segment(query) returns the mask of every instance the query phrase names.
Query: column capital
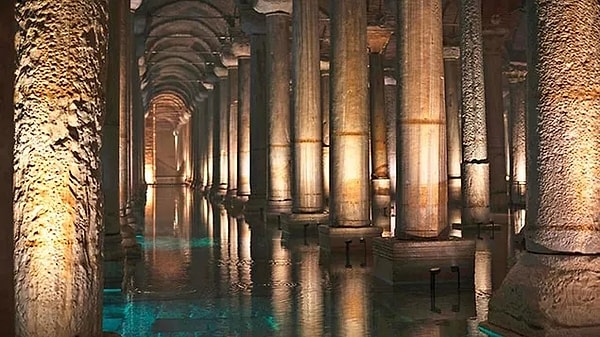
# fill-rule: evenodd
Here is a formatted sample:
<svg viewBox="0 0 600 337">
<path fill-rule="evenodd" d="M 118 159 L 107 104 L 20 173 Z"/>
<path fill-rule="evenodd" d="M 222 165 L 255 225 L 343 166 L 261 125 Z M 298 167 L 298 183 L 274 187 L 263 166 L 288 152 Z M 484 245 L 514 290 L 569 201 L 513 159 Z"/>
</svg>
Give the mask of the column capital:
<svg viewBox="0 0 600 337">
<path fill-rule="evenodd" d="M 266 34 L 266 24 L 265 15 L 258 13 L 254 9 L 247 6 L 242 7 L 244 8 L 240 8 L 240 17 L 241 27 L 243 32 L 249 35 L 255 34 L 258 35 L 262 35 Z"/>
<path fill-rule="evenodd" d="M 503 75 L 507 77 L 509 83 L 513 84 L 522 82 L 526 80 L 527 72 L 527 64 L 523 62 L 510 62 L 509 64 L 503 72 Z"/>
<path fill-rule="evenodd" d="M 327 60 L 320 60 L 320 71 L 323 73 L 329 73 L 330 67 L 330 62 Z"/>
<path fill-rule="evenodd" d="M 367 26 L 367 42 L 370 53 L 380 53 L 384 50 L 388 43 L 393 32 L 393 29 L 376 26 Z"/>
<path fill-rule="evenodd" d="M 231 46 L 230 50 L 233 55 L 238 58 L 249 58 L 251 53 L 251 51 L 249 39 L 245 38 L 241 38 L 235 39 Z"/>
<path fill-rule="evenodd" d="M 221 63 L 227 68 L 237 68 L 238 66 L 238 59 L 232 52 L 231 47 L 228 47 L 223 50 L 220 55 Z"/>
<path fill-rule="evenodd" d="M 443 58 L 445 59 L 456 60 L 460 59 L 460 47 L 456 46 L 444 46 L 443 49 Z"/>
<path fill-rule="evenodd" d="M 218 66 L 215 66 L 213 69 L 214 74 L 220 79 L 227 77 L 228 73 L 228 72 L 227 68 L 222 67 Z"/>
<path fill-rule="evenodd" d="M 290 15 L 292 13 L 293 3 L 291 0 L 252 0 L 251 3 L 255 11 L 259 13 L 264 14 L 282 13 Z"/>
</svg>

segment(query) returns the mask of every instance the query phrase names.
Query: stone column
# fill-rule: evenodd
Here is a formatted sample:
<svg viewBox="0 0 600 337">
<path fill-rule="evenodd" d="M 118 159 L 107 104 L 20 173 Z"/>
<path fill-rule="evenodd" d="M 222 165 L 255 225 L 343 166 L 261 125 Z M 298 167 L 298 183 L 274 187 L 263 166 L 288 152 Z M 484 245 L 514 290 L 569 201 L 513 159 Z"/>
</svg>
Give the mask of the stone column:
<svg viewBox="0 0 600 337">
<path fill-rule="evenodd" d="M 323 205 L 322 136 L 320 101 L 320 66 L 318 21 L 319 9 L 317 0 L 293 0 L 293 36 L 292 40 L 293 76 L 293 90 L 294 160 L 294 201 L 293 210 L 294 214 L 313 213 L 323 213 Z"/>
<path fill-rule="evenodd" d="M 526 65 L 521 64 L 511 63 L 510 68 L 505 72 L 505 76 L 508 78 L 510 94 L 509 137 L 510 176 L 510 188 L 511 204 L 516 205 L 524 205 L 526 194 L 526 120 L 526 100 L 527 96 L 526 89 Z"/>
<path fill-rule="evenodd" d="M 462 134 L 462 146 L 463 154 L 461 183 L 463 203 L 462 216 L 462 225 L 471 225 L 489 221 L 489 170 L 487 138 L 486 112 L 485 89 L 484 83 L 481 20 L 481 0 L 469 0 L 462 3 L 461 28 L 461 50 Z"/>
<path fill-rule="evenodd" d="M 13 103 L 14 93 L 15 51 L 14 47 L 15 19 L 15 0 L 0 2 L 0 31 L 4 32 L 0 36 L 0 49 L 4 51 L 0 57 L 0 80 L 0 129 L 6 138 L 0 143 L 0 159 L 5 163 L 13 163 L 14 127 L 14 107 Z M 0 229 L 0 268 L 5 271 L 12 271 L 14 267 L 13 251 L 14 247 L 14 241 L 13 222 L 9 220 L 13 218 L 13 165 L 0 165 L 0 172 L 0 213 L 8 220 Z M 0 318 L 0 324 L 6 336 L 15 336 L 15 297 L 13 272 L 2 272 L 0 276 Z"/>
<path fill-rule="evenodd" d="M 485 105 L 487 113 L 486 118 L 488 127 L 487 146 L 489 165 L 489 173 L 490 207 L 493 212 L 506 212 L 508 204 L 506 158 L 504 124 L 504 112 L 503 89 L 502 83 L 503 79 L 502 73 L 504 66 L 503 54 L 504 48 L 503 44 L 506 31 L 499 28 L 485 29 L 483 36 L 484 47 L 485 101 Z"/>
<path fill-rule="evenodd" d="M 4 105 L 14 107 L 15 130 L 14 159 L 14 181 L 15 271 L 4 270 L 2 274 L 14 276 L 16 303 L 16 336 L 45 337 L 102 336 L 102 282 L 103 274 L 101 248 L 102 236 L 102 201 L 100 154 L 102 125 L 105 109 L 105 83 L 108 31 L 108 0 L 77 0 L 68 2 L 46 1 L 29 1 L 16 3 L 16 40 L 17 60 L 14 106 L 4 100 Z M 3 1 L 1 16 L 11 12 Z M 11 48 L 3 49 L 2 59 L 9 57 Z M 10 302 L 12 297 L 8 294 L 1 302 Z M 5 81 L 11 77 L 6 73 Z M 11 125 L 2 123 L 3 128 Z"/>
<path fill-rule="evenodd" d="M 324 204 L 327 209 L 329 207 L 330 189 L 330 172 L 329 168 L 330 156 L 330 142 L 329 131 L 330 89 L 329 61 L 320 61 L 321 79 L 321 83 L 320 88 L 321 96 L 322 132 L 322 139 L 323 183 L 323 192 Z"/>
<path fill-rule="evenodd" d="M 206 180 L 206 184 L 203 189 L 208 193 L 212 187 L 214 182 L 214 168 L 213 164 L 214 160 L 214 152 L 213 154 L 214 146 L 214 109 L 215 93 L 213 84 L 206 82 L 202 84 L 209 91 L 204 110 L 205 117 L 205 121 L 203 133 L 206 144 L 205 150 L 206 164 L 205 170 Z"/>
<path fill-rule="evenodd" d="M 128 84 L 130 77 L 130 69 L 131 63 L 129 60 L 131 44 L 129 37 L 131 25 L 131 15 L 129 11 L 129 5 L 126 3 L 119 6 L 119 24 L 118 28 L 119 40 L 119 68 L 118 72 L 119 86 L 119 184 L 119 205 L 123 216 L 129 202 L 130 190 L 130 129 L 131 113 L 129 101 L 129 96 L 130 88 Z"/>
<path fill-rule="evenodd" d="M 290 107 L 290 44 L 289 40 L 290 20 L 290 14 L 292 10 L 292 1 L 278 1 L 258 0 L 254 6 L 255 10 L 260 13 L 266 14 L 267 48 L 267 80 L 266 84 L 267 94 L 267 100 L 268 156 L 268 211 L 275 213 L 290 213 L 292 206 L 292 184 L 291 180 L 292 172 L 291 162 L 292 157 L 291 142 L 292 137 Z"/>
<path fill-rule="evenodd" d="M 213 181 L 212 192 L 220 199 L 226 195 L 227 191 L 227 187 L 228 171 L 227 173 L 228 159 L 227 155 L 228 147 L 228 122 L 229 100 L 229 81 L 227 77 L 228 73 L 227 68 L 215 67 L 213 70 L 218 79 L 215 84 L 214 97 L 213 144 Z"/>
<path fill-rule="evenodd" d="M 330 167 L 331 195 L 330 210 L 332 226 L 362 227 L 370 225 L 369 152 L 368 76 L 368 69 L 366 29 L 366 0 L 351 0 L 331 2 L 331 100 L 330 131 L 331 148 Z"/>
<path fill-rule="evenodd" d="M 597 276 L 600 272 L 600 235 L 597 220 L 600 213 L 600 143 L 600 45 L 600 5 L 594 0 L 527 1 L 528 20 L 530 36 L 527 80 L 528 84 L 527 145 L 527 225 L 523 228 L 527 252 L 520 257 L 490 301 L 489 322 L 523 336 L 595 336 L 600 330 L 600 300 L 597 295 L 600 284 Z"/>
<path fill-rule="evenodd" d="M 388 29 L 384 29 L 377 27 L 368 27 L 369 67 L 369 87 L 371 147 L 371 187 L 372 197 L 371 212 L 372 222 L 374 226 L 381 227 L 384 232 L 389 234 L 390 230 L 390 209 L 391 205 L 389 169 L 387 156 L 388 152 L 387 147 L 387 122 L 385 104 L 385 90 L 383 62 L 383 57 L 382 53 L 390 38 L 392 31 Z"/>
<path fill-rule="evenodd" d="M 155 141 L 156 133 L 155 112 L 155 108 L 153 104 L 149 108 L 150 110 L 145 120 L 145 132 L 144 149 L 145 165 L 147 173 L 148 183 L 153 184 L 156 182 L 156 169 L 155 152 L 156 146 Z"/>
<path fill-rule="evenodd" d="M 448 190 L 449 220 L 450 224 L 461 222 L 462 197 L 461 196 L 461 170 L 462 154 L 460 117 L 461 105 L 461 78 L 460 47 L 444 47 L 443 53 L 444 61 L 445 95 L 446 121 L 448 184 Z"/>
<path fill-rule="evenodd" d="M 229 52 L 221 54 L 221 59 L 224 66 L 228 68 L 229 88 L 229 94 L 228 129 L 228 173 L 227 188 L 228 186 L 227 196 L 231 198 L 235 197 L 237 193 L 238 159 L 238 90 L 238 86 L 239 82 L 238 77 L 238 61 L 237 57 Z"/>
<path fill-rule="evenodd" d="M 398 127 L 397 150 L 401 155 L 397 159 L 397 202 L 396 237 L 436 237 L 447 227 L 447 178 L 446 155 L 446 128 L 444 98 L 442 28 L 441 0 L 405 0 L 398 3 L 398 22 L 410 22 L 411 25 L 397 25 L 398 67 Z"/>
<path fill-rule="evenodd" d="M 391 205 L 392 209 L 391 214 L 395 214 L 396 204 L 396 188 L 397 158 L 396 154 L 397 136 L 397 82 L 394 76 L 396 76 L 394 71 L 394 74 L 389 73 L 385 75 L 384 83 L 385 99 L 387 139 L 387 153 L 390 181 L 390 187 Z M 390 221 L 395 227 L 395 222 Z"/>
<path fill-rule="evenodd" d="M 243 43 L 237 42 L 233 44 L 232 51 L 238 59 L 238 112 L 237 110 L 238 122 L 237 136 L 238 144 L 237 151 L 238 155 L 237 182 L 237 196 L 242 199 L 247 199 L 250 194 L 250 135 L 249 131 L 250 121 L 250 51 L 250 47 L 248 43 Z"/>
</svg>

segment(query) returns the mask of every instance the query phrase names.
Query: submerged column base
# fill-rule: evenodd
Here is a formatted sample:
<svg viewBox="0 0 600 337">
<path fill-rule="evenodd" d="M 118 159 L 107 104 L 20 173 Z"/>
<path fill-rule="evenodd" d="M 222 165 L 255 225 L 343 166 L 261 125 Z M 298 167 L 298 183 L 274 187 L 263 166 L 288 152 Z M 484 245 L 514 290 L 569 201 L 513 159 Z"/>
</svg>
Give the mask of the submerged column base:
<svg viewBox="0 0 600 337">
<path fill-rule="evenodd" d="M 391 227 L 390 216 L 391 218 L 391 206 L 390 183 L 390 179 L 384 178 L 380 178 L 378 179 L 372 179 L 371 183 L 372 187 L 372 221 L 373 225 L 382 228 L 382 230 L 386 235 L 390 235 Z"/>
<path fill-rule="evenodd" d="M 345 251 L 347 243 L 350 250 L 358 249 L 365 250 L 365 253 L 370 255 L 373 239 L 381 237 L 383 231 L 382 228 L 373 226 L 357 227 L 333 227 L 326 225 L 321 225 L 318 227 L 319 235 L 319 243 L 321 250 L 332 252 L 335 251 Z"/>
<path fill-rule="evenodd" d="M 509 272 L 501 286 L 490 299 L 488 321 L 481 325 L 493 331 L 495 326 L 512 333 L 516 336 L 541 337 L 590 337 L 600 335 L 600 278 L 600 256 L 555 255 L 535 254 L 526 252 L 517 262 Z"/>
</svg>

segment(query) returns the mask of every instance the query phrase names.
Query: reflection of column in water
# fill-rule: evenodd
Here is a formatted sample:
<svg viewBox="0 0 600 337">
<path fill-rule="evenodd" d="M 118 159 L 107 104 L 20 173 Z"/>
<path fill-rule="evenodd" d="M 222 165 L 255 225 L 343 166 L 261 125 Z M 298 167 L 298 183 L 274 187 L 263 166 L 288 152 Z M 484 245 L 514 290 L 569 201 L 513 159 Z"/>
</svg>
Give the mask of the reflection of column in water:
<svg viewBox="0 0 600 337">
<path fill-rule="evenodd" d="M 192 206 L 191 194 L 189 189 L 183 187 L 182 191 L 181 204 L 181 214 L 180 219 L 180 237 L 182 241 L 182 251 L 184 260 L 189 266 L 191 258 L 191 232 L 192 216 L 191 212 Z"/>
<path fill-rule="evenodd" d="M 369 294 L 366 285 L 368 273 L 365 268 L 360 268 L 346 269 L 341 264 L 339 268 L 338 278 L 340 286 L 337 296 L 338 302 L 336 306 L 339 308 L 339 334 L 345 336 L 365 336 L 369 330 L 370 322 L 369 310 L 368 305 Z"/>
<path fill-rule="evenodd" d="M 273 247 L 271 279 L 272 291 L 273 311 L 275 320 L 275 324 L 274 328 L 279 331 L 292 331 L 292 326 L 284 326 L 284 324 L 291 324 L 293 321 L 290 316 L 291 310 L 291 291 L 290 284 L 292 283 L 290 254 L 288 250 L 283 248 L 281 244 L 279 230 L 271 231 L 272 238 L 271 243 Z"/>
<path fill-rule="evenodd" d="M 155 193 L 155 189 L 153 186 L 149 186 L 146 193 L 147 193 L 145 209 L 144 235 L 146 243 L 150 237 L 151 238 L 152 245 L 155 246 L 155 224 L 156 220 L 155 207 L 156 198 Z M 150 249 L 144 249 L 145 256 L 145 260 L 148 261 L 150 252 Z"/>
<path fill-rule="evenodd" d="M 299 275 L 300 281 L 300 291 L 298 292 L 299 314 L 300 336 L 306 337 L 319 336 L 323 336 L 323 290 L 321 286 L 321 274 L 319 266 L 319 246 L 310 246 L 305 248 L 298 248 L 300 256 L 301 263 Z"/>
<path fill-rule="evenodd" d="M 508 268 L 512 267 L 516 261 L 517 257 L 516 256 L 518 247 L 517 242 L 517 236 L 521 231 L 525 224 L 525 209 L 519 209 L 515 210 L 511 210 L 509 216 L 508 232 L 507 247 L 507 259 L 506 264 Z"/>
<path fill-rule="evenodd" d="M 487 320 L 488 310 L 488 304 L 492 290 L 492 254 L 487 247 L 483 249 L 477 248 L 475 255 L 475 276 L 474 274 L 475 282 L 475 306 L 477 315 L 475 319 L 469 320 L 468 325 L 469 332 L 473 335 L 477 335 L 478 328 L 478 324 L 483 321 Z"/>
<path fill-rule="evenodd" d="M 251 232 L 247 223 L 242 219 L 237 219 L 238 235 L 239 236 L 238 245 L 239 257 L 241 262 L 239 265 L 239 277 L 240 287 L 243 287 L 243 292 L 240 298 L 240 314 L 245 323 L 244 326 L 248 324 L 247 320 L 249 320 L 252 315 L 252 310 L 250 298 L 251 294 L 251 252 L 250 248 L 251 236 Z"/>
</svg>

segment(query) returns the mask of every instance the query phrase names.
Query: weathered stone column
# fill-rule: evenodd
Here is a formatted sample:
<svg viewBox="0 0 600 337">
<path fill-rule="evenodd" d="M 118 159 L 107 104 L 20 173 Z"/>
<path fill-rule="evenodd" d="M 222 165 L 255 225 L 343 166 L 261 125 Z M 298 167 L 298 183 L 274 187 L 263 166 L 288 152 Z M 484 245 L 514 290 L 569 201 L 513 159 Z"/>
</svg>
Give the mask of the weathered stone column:
<svg viewBox="0 0 600 337">
<path fill-rule="evenodd" d="M 526 65 L 513 63 L 508 71 L 504 74 L 508 78 L 510 95 L 509 128 L 509 155 L 511 168 L 510 177 L 510 188 L 511 204 L 516 205 L 523 205 L 526 197 L 526 120 L 526 98 L 527 94 L 526 77 Z"/>
<path fill-rule="evenodd" d="M 401 155 L 397 159 L 397 200 L 396 237 L 436 237 L 447 227 L 447 199 L 446 132 L 443 73 L 441 0 L 405 0 L 398 3 L 398 22 L 410 22 L 411 25 L 397 25 L 398 67 L 398 127 L 397 150 Z"/>
<path fill-rule="evenodd" d="M 17 63 L 14 110 L 15 127 L 14 170 L 15 279 L 16 311 L 16 336 L 47 336 L 66 337 L 81 336 L 100 337 L 102 333 L 102 259 L 101 255 L 102 227 L 100 152 L 102 125 L 105 107 L 104 87 L 105 61 L 107 57 L 108 21 L 108 2 L 104 0 L 81 0 L 65 2 L 46 1 L 20 2 L 16 4 L 17 33 L 16 37 Z M 2 3 L 2 15 L 11 12 Z M 10 271 L 4 269 L 3 274 L 12 275 Z M 12 296 L 8 295 L 2 301 L 10 300 Z M 9 57 L 7 51 L 2 57 Z"/>
<path fill-rule="evenodd" d="M 144 148 L 145 166 L 147 181 L 150 184 L 154 184 L 156 181 L 156 162 L 155 157 L 156 142 L 155 144 L 156 131 L 155 106 L 151 103 L 148 114 L 145 119 L 145 133 Z"/>
<path fill-rule="evenodd" d="M 397 158 L 396 154 L 397 138 L 397 81 L 394 76 L 396 74 L 387 73 L 384 78 L 385 104 L 386 113 L 387 147 L 388 153 L 387 153 L 390 181 L 390 186 L 391 206 L 393 210 L 389 213 L 395 214 L 396 204 L 396 190 Z M 395 226 L 395 222 L 390 219 L 391 225 Z"/>
<path fill-rule="evenodd" d="M 489 165 L 489 173 L 490 207 L 493 212 L 506 212 L 508 205 L 508 195 L 507 191 L 508 183 L 506 179 L 507 175 L 505 134 L 504 133 L 505 128 L 504 117 L 503 84 L 502 86 L 503 77 L 502 73 L 504 66 L 504 62 L 502 53 L 504 48 L 503 44 L 506 31 L 500 28 L 493 27 L 485 30 L 483 34 L 484 48 L 485 100 L 486 112 L 486 118 L 488 127 L 487 140 L 487 146 Z"/>
<path fill-rule="evenodd" d="M 322 213 L 324 208 L 323 193 L 322 148 L 322 135 L 320 97 L 320 59 L 318 23 L 319 8 L 317 0 L 293 0 L 293 35 L 292 39 L 293 79 L 293 91 L 294 161 L 294 201 L 293 210 L 294 214 L 313 213 Z"/>
<path fill-rule="evenodd" d="M 16 26 L 15 21 L 15 0 L 0 2 L 0 31 L 4 32 L 0 36 L 0 49 L 4 51 L 0 57 L 0 80 L 0 129 L 5 138 L 0 144 L 0 160 L 5 163 L 13 163 L 14 127 L 14 84 L 15 62 L 14 35 Z M 14 258 L 13 254 L 14 244 L 13 222 L 9 220 L 13 218 L 13 165 L 0 165 L 0 213 L 8 220 L 0 228 L 0 268 L 5 271 L 12 271 L 14 267 Z M 15 336 L 15 297 L 13 272 L 2 272 L 0 276 L 0 299 L 0 324 L 6 336 Z"/>
<path fill-rule="evenodd" d="M 292 137 L 290 107 L 290 45 L 289 38 L 290 14 L 292 10 L 292 1 L 278 1 L 258 0 L 254 6 L 255 10 L 266 15 L 267 59 L 267 80 L 266 84 L 267 90 L 268 166 L 268 211 L 275 213 L 290 213 L 292 206 L 292 169 L 291 165 L 292 159 L 291 139 Z"/>
<path fill-rule="evenodd" d="M 237 196 L 242 199 L 247 199 L 250 194 L 250 135 L 249 131 L 250 121 L 250 62 L 250 48 L 249 43 L 237 42 L 233 44 L 232 51 L 238 59 L 238 128 L 237 132 L 238 140 L 238 145 L 237 149 L 238 153 L 237 185 Z"/>
<path fill-rule="evenodd" d="M 215 67 L 213 70 L 218 79 L 215 85 L 215 96 L 213 104 L 214 111 L 213 130 L 213 180 L 212 193 L 220 199 L 226 195 L 227 191 L 227 187 L 228 171 L 227 173 L 228 159 L 227 155 L 228 147 L 228 122 L 229 100 L 229 81 L 227 77 L 228 73 L 227 69 L 220 67 Z"/>
<path fill-rule="evenodd" d="M 130 55 L 131 41 L 129 38 L 131 25 L 131 15 L 129 11 L 129 5 L 126 3 L 119 5 L 119 24 L 118 28 L 119 32 L 119 68 L 118 72 L 119 86 L 119 184 L 119 206 L 123 213 L 120 215 L 124 215 L 130 199 L 130 171 L 131 167 L 130 154 L 130 131 L 131 113 L 129 96 L 130 90 L 129 82 L 131 63 L 129 59 Z"/>
<path fill-rule="evenodd" d="M 330 187 L 330 172 L 329 168 L 330 156 L 329 118 L 330 112 L 330 86 L 329 65 L 329 61 L 320 61 L 321 79 L 320 89 L 322 122 L 322 150 L 323 172 L 323 190 L 324 206 L 329 209 Z"/>
<path fill-rule="evenodd" d="M 239 82 L 238 77 L 238 61 L 237 57 L 229 52 L 221 54 L 221 59 L 224 66 L 227 67 L 229 81 L 229 100 L 228 123 L 228 163 L 227 196 L 231 198 L 235 197 L 237 193 L 238 159 L 238 102 L 239 98 L 238 87 Z"/>
<path fill-rule="evenodd" d="M 461 101 L 462 115 L 462 167 L 461 184 L 463 203 L 461 221 L 463 225 L 471 225 L 489 221 L 489 181 L 490 177 L 489 169 L 487 138 L 486 108 L 483 62 L 481 20 L 481 0 L 468 0 L 462 2 L 461 19 L 461 89 L 462 97 Z"/>
<path fill-rule="evenodd" d="M 203 189 L 208 193 L 212 187 L 214 182 L 214 168 L 213 164 L 214 160 L 214 137 L 213 133 L 215 132 L 214 127 L 214 114 L 215 88 L 213 84 L 206 82 L 202 84 L 208 91 L 208 96 L 206 100 L 204 112 L 205 116 L 204 130 L 203 131 L 206 147 L 205 146 L 206 168 L 205 166 L 206 184 Z"/>
<path fill-rule="evenodd" d="M 331 226 L 363 227 L 370 225 L 369 160 L 369 143 L 368 74 L 366 11 L 366 0 L 352 0 L 331 2 L 331 59 L 330 63 L 331 91 L 330 139 L 331 143 L 330 163 L 331 201 Z"/>
<path fill-rule="evenodd" d="M 461 103 L 461 78 L 460 47 L 444 47 L 443 53 L 444 61 L 445 95 L 446 122 L 448 186 L 449 223 L 461 223 L 461 218 L 462 201 L 461 192 L 461 170 L 462 154 L 460 117 Z"/>
<path fill-rule="evenodd" d="M 369 58 L 369 86 L 371 149 L 371 187 L 372 197 L 371 212 L 372 222 L 374 226 L 381 227 L 384 232 L 389 234 L 390 230 L 390 209 L 391 205 L 389 169 L 387 156 L 388 152 L 387 147 L 387 122 L 385 104 L 384 74 L 382 53 L 390 38 L 392 31 L 388 29 L 384 29 L 377 27 L 369 27 L 367 31 L 368 36 Z"/>
<path fill-rule="evenodd" d="M 596 0 L 561 0 L 541 1 L 527 1 L 528 22 L 530 31 L 528 70 L 527 164 L 528 198 L 527 224 L 524 229 L 527 252 L 516 263 L 490 301 L 489 322 L 523 336 L 596 336 L 600 330 L 600 299 L 597 295 L 600 284 L 598 277 L 600 270 L 600 234 L 597 220 L 600 213 L 600 117 L 600 16 L 600 6 Z"/>
</svg>

